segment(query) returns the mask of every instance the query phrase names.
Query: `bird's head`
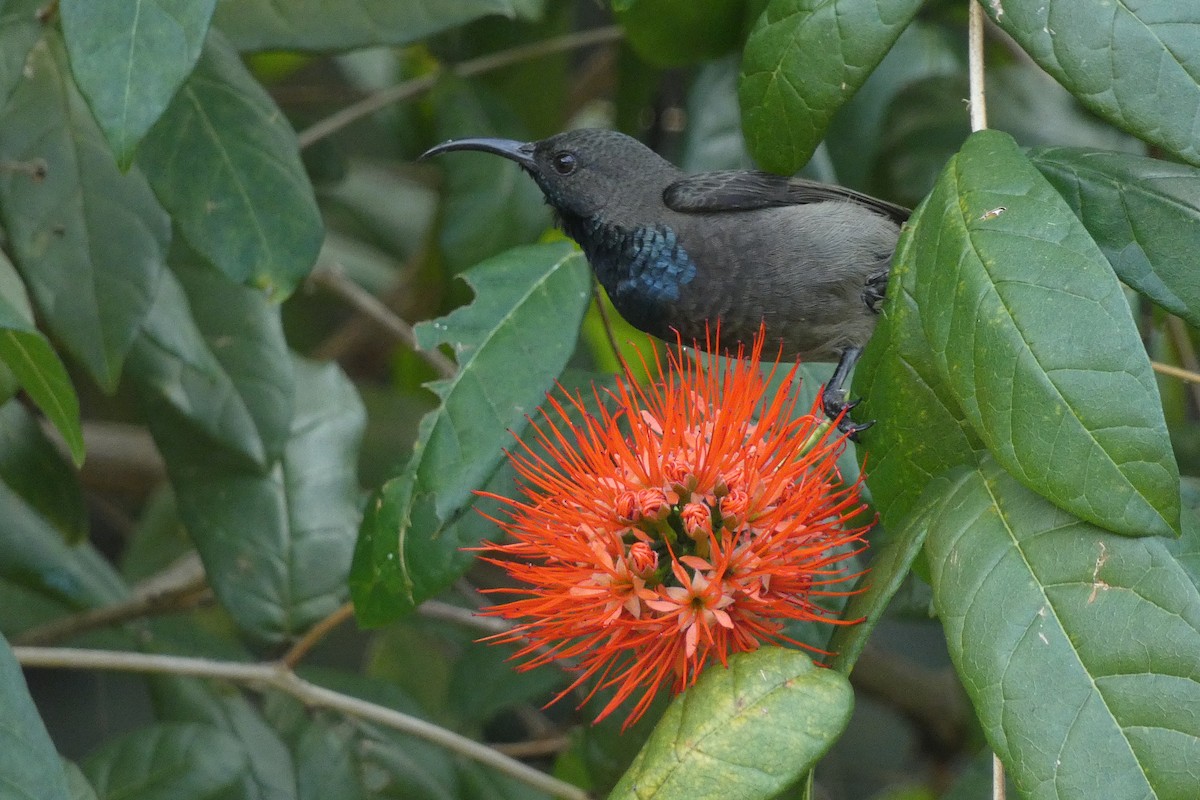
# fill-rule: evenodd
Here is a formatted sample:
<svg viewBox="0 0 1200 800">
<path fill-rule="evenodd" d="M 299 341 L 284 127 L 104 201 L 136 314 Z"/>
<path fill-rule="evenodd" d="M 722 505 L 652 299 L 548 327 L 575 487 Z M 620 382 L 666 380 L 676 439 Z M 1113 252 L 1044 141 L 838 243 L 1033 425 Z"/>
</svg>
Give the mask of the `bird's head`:
<svg viewBox="0 0 1200 800">
<path fill-rule="evenodd" d="M 558 134 L 539 141 L 524 143 L 512 140 L 492 138 L 470 138 L 451 140 L 431 148 L 421 155 L 422 159 L 450 151 L 463 150 L 487 152 L 515 161 L 534 178 L 551 206 L 563 216 L 584 219 L 621 214 L 640 209 L 641 201 L 661 203 L 662 190 L 680 174 L 676 168 L 637 140 L 618 132 L 598 129 L 579 129 Z"/>
</svg>

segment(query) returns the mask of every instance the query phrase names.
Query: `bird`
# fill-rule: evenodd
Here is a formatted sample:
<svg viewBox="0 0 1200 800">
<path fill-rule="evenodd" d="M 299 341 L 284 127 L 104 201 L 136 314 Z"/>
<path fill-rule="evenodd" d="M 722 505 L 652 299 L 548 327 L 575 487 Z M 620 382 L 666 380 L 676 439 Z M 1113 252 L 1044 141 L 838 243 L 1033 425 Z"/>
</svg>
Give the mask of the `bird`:
<svg viewBox="0 0 1200 800">
<path fill-rule="evenodd" d="M 722 344 L 749 343 L 764 325 L 768 342 L 780 341 L 787 356 L 804 361 L 836 361 L 837 366 L 822 391 L 822 410 L 853 438 L 872 423 L 853 423 L 844 383 L 876 326 L 900 229 L 911 213 L 907 208 L 843 187 L 755 170 L 732 170 L 687 174 L 632 136 L 606 129 L 575 129 L 530 142 L 485 137 L 452 139 L 427 149 L 420 160 L 453 151 L 480 151 L 515 161 L 537 183 L 565 233 L 579 244 L 597 279 L 622 317 L 635 327 L 657 338 L 704 342 L 718 323 Z"/>
</svg>

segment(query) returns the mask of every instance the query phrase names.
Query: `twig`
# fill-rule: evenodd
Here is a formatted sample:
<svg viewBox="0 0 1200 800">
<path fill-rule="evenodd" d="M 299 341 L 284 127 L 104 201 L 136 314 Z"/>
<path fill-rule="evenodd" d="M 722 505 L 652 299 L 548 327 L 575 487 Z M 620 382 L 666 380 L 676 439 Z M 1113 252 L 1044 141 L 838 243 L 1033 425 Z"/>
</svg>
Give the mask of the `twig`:
<svg viewBox="0 0 1200 800">
<path fill-rule="evenodd" d="M 1151 361 L 1151 365 L 1154 371 L 1192 383 L 1200 383 L 1200 372 L 1195 372 L 1172 365 L 1156 361 Z"/>
<path fill-rule="evenodd" d="M 1167 320 L 1167 333 L 1175 349 L 1184 368 L 1196 376 L 1196 380 L 1190 380 L 1190 389 L 1195 408 L 1200 412 L 1200 366 L 1200 360 L 1197 356 L 1187 325 L 1182 319 L 1174 315 L 1168 315 Z"/>
<path fill-rule="evenodd" d="M 413 716 L 327 689 L 302 679 L 281 663 L 243 663 L 143 653 L 65 648 L 19 647 L 12 648 L 16 659 L 25 667 L 89 669 L 166 674 L 229 680 L 256 690 L 274 689 L 287 693 L 309 706 L 329 709 L 413 735 L 483 764 L 539 790 L 566 800 L 589 800 L 589 794 L 575 785 L 567 783 L 502 754 L 495 749 Z"/>
<path fill-rule="evenodd" d="M 993 779 L 992 796 L 993 800 L 1005 800 L 1006 796 L 1006 782 L 1004 766 L 997 755 L 993 752 Z"/>
<path fill-rule="evenodd" d="M 504 50 L 466 61 L 447 70 L 459 77 L 470 77 L 543 56 L 618 40 L 624 34 L 618 26 L 609 26 L 569 34 Z M 307 128 L 298 135 L 300 149 L 306 148 L 352 123 L 385 107 L 432 90 L 444 70 L 439 70 L 430 74 L 398 84 L 376 93 L 348 106 Z"/>
<path fill-rule="evenodd" d="M 352 602 L 347 602 L 318 622 L 286 652 L 280 660 L 285 665 L 290 668 L 294 668 L 312 648 L 343 622 L 353 616 L 354 608 Z"/>
<path fill-rule="evenodd" d="M 501 743 L 493 745 L 494 749 L 514 758 L 535 758 L 556 755 L 570 748 L 573 740 L 567 736 L 554 736 L 540 739 L 521 742 Z"/>
<path fill-rule="evenodd" d="M 314 271 L 309 278 L 313 283 L 330 291 L 351 305 L 358 311 L 377 323 L 429 364 L 442 378 L 452 378 L 458 369 L 453 362 L 436 349 L 427 350 L 419 347 L 412 327 L 392 311 L 376 297 L 345 277 L 341 270 L 336 268 L 322 267 Z"/>
<path fill-rule="evenodd" d="M 969 75 L 970 93 L 969 106 L 972 132 L 987 129 L 984 66 L 984 10 L 978 1 L 970 3 L 968 31 L 969 45 Z"/>
<path fill-rule="evenodd" d="M 605 299 L 598 281 L 593 280 L 592 289 L 593 297 L 597 307 L 608 342 L 618 363 L 623 369 L 626 367 L 624 359 L 616 341 L 613 326 L 605 304 Z"/>
<path fill-rule="evenodd" d="M 16 637 L 15 642 L 26 645 L 45 645 L 60 642 L 83 633 L 152 615 L 174 613 L 189 610 L 211 597 L 200 558 L 193 551 L 174 562 L 163 571 L 154 575 L 134 588 L 134 595 L 126 601 L 113 605 L 72 614 L 31 629 Z"/>
</svg>

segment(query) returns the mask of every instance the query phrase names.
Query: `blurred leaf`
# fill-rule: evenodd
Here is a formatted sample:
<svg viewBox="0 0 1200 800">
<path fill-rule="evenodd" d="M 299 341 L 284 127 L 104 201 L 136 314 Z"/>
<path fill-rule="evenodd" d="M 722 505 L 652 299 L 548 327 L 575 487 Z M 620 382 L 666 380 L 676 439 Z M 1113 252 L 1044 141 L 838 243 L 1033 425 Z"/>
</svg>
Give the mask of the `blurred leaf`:
<svg viewBox="0 0 1200 800">
<path fill-rule="evenodd" d="M 72 796 L 62 764 L 27 688 L 21 668 L 4 638 L 0 636 L 0 708 L 4 708 L 4 723 L 0 727 L 0 773 L 5 800 L 69 800 Z"/>
<path fill-rule="evenodd" d="M 23 283 L 4 254 L 0 252 L 0 363 L 8 368 L 21 386 L 60 432 L 77 464 L 82 463 L 85 456 L 78 401 L 65 367 L 47 339 L 34 325 L 33 315 Z"/>
<path fill-rule="evenodd" d="M 816 667 L 805 653 L 767 646 L 757 651 L 732 655 L 728 668 L 712 666 L 693 687 L 674 700 L 630 768 L 610 796 L 610 800 L 633 799 L 744 800 L 773 798 L 811 769 L 846 727 L 853 705 L 853 692 L 845 678 L 837 672 Z"/>
<path fill-rule="evenodd" d="M 1031 153 L 1030 160 L 1065 198 L 1104 253 L 1122 281 L 1195 326 L 1200 326 L 1200 285 L 1195 278 L 1195 256 L 1200 250 L 1200 169 L 1139 156 L 1068 148 L 1049 148 Z"/>
<path fill-rule="evenodd" d="M 278 312 L 259 292 L 182 265 L 178 276 L 187 276 L 190 298 L 176 273 L 168 273 L 160 283 L 159 294 L 130 357 L 130 377 L 136 384 L 152 424 L 171 427 L 178 436 L 186 433 L 192 449 L 218 449 L 224 457 L 264 468 L 278 455 L 290 424 L 292 380 L 289 358 L 279 325 Z M 240 328 L 246 337 L 228 335 L 228 331 Z"/>
<path fill-rule="evenodd" d="M 473 491 L 484 483 L 503 458 L 502 447 L 512 440 L 509 430 L 520 431 L 574 351 L 580 323 L 590 297 L 591 274 L 582 256 L 568 243 L 560 242 L 516 248 L 480 264 L 463 275 L 476 293 L 474 302 L 439 320 L 421 324 L 416 331 L 420 346 L 427 349 L 447 341 L 454 346 L 460 369 L 454 377 L 429 384 L 443 404 L 423 418 L 414 452 L 404 471 L 377 491 L 368 505 L 359 536 L 350 581 L 358 618 L 363 624 L 376 625 L 395 619 L 449 584 L 466 565 L 457 547 L 467 543 L 443 535 L 446 526 L 471 505 Z"/>
<path fill-rule="evenodd" d="M 67 781 L 70 800 L 98 800 L 96 793 L 78 766 L 71 762 L 64 761 L 63 766 Z"/>
<path fill-rule="evenodd" d="M 441 214 L 439 241 L 446 264 L 453 274 L 514 246 L 534 241 L 550 224 L 550 212 L 538 187 L 514 162 L 491 154 L 456 152 L 439 157 L 437 161 L 445 175 L 445 198 Z M 489 95 L 460 80 L 445 80 L 433 93 L 436 133 L 439 140 L 469 136 L 494 136 L 525 138 L 511 112 Z"/>
<path fill-rule="evenodd" d="M 528 671 L 518 671 L 512 667 L 512 660 L 517 648 L 489 642 L 474 641 L 465 645 L 454 663 L 447 696 L 459 719 L 479 725 L 486 723 L 498 712 L 528 703 L 540 705 L 567 685 L 567 675 L 559 665 L 547 665 Z M 480 680 L 480 676 L 489 676 L 486 681 Z"/>
<path fill-rule="evenodd" d="M 1200 39 L 1193 34 L 1200 23 L 1200 6 L 1190 0 L 1164 0 L 1156 3 L 1136 4 L 1070 0 L 1006 0 L 982 5 L 1000 27 L 1012 36 L 1039 64 L 1095 112 L 1115 124 L 1195 164 L 1200 164 Z"/>
<path fill-rule="evenodd" d="M 115 388 L 125 357 L 152 302 L 163 268 L 170 232 L 168 219 L 138 172 L 121 175 L 108 147 L 69 75 L 60 38 L 50 29 L 29 55 L 27 79 L 19 83 L 0 119 L 0 162 L 42 165 L 44 176 L 25 170 L 0 170 L 0 207 L 16 261 L 48 325 L 105 390 Z"/>
<path fill-rule="evenodd" d="M 12 91 L 22 79 L 27 57 L 31 49 L 41 36 L 44 26 L 38 19 L 38 13 L 45 5 L 44 0 L 7 0 L 0 4 L 0 108 L 4 107 Z"/>
<path fill-rule="evenodd" d="M 252 282 L 276 295 L 286 295 L 307 275 L 315 261 L 323 236 L 323 226 L 310 183 L 299 158 L 295 133 L 264 88 L 250 74 L 220 33 L 210 32 L 197 66 L 139 148 L 137 160 L 181 233 L 198 252 L 236 282 Z"/>
<path fill-rule="evenodd" d="M 721 56 L 737 48 L 741 37 L 746 0 L 691 0 L 685 3 L 674 0 L 613 0 L 612 5 L 617 20 L 625 30 L 627 40 L 639 57 L 651 64 L 663 67 L 691 64 Z"/>
<path fill-rule="evenodd" d="M 742 64 L 739 94 L 748 149 L 764 168 L 788 175 L 808 162 L 835 113 L 864 82 L 916 14 L 921 0 L 771 0 L 746 42 Z"/>
<path fill-rule="evenodd" d="M 141 729 L 109 741 L 82 763 L 82 769 L 102 800 L 133 798 L 140 800 L 234 800 L 241 796 L 239 790 L 249 767 L 238 739 L 212 726 L 187 723 L 164 723 Z"/>
<path fill-rule="evenodd" d="M 168 676 L 155 676 L 149 682 L 159 721 L 204 723 L 229 733 L 238 740 L 248 762 L 241 796 L 247 800 L 294 800 L 298 798 L 296 769 L 286 745 L 238 689 L 218 682 Z"/>
<path fill-rule="evenodd" d="M 1153 374 L 1122 290 L 1102 254 L 1065 202 L 1029 163 L 1006 134 L 986 130 L 972 135 L 946 168 L 921 215 L 934 225 L 914 225 L 912 257 L 923 266 L 914 297 L 919 307 L 939 311 L 922 315 L 922 326 L 935 355 L 937 369 L 977 433 L 997 459 L 1025 485 L 1082 518 L 1125 535 L 1173 534 L 1179 531 L 1179 480 Z"/>
<path fill-rule="evenodd" d="M 1000 755 L 1019 790 L 1029 798 L 1187 798 L 1200 783 L 1200 690 L 1200 592 L 1166 550 L 1163 539 L 1116 537 L 1068 515 L 1020 485 L 994 463 L 987 460 L 978 470 L 962 470 L 947 487 L 940 513 L 933 516 L 926 546 L 932 572 L 935 600 L 955 663 L 992 747 Z"/>
<path fill-rule="evenodd" d="M 345 50 L 377 45 L 401 45 L 411 43 L 485 15 L 500 14 L 511 17 L 515 12 L 513 0 L 339 0 L 291 0 L 284 4 L 268 0 L 219 0 L 214 20 L 239 50 Z"/>
<path fill-rule="evenodd" d="M 74 545 L 87 537 L 88 519 L 81 490 L 75 475 L 53 444 L 46 438 L 37 422 L 19 402 L 9 402 L 0 407 L 0 481 L 6 484 L 34 511 L 55 527 L 63 538 Z"/>
<path fill-rule="evenodd" d="M 290 436 L 280 460 L 263 468 L 230 458 L 172 422 L 168 415 L 149 418 L 152 433 L 164 456 L 176 495 L 180 514 L 204 562 L 210 582 L 220 601 L 246 633 L 263 642 L 276 643 L 298 635 L 342 603 L 358 517 L 355 461 L 364 421 L 362 407 L 352 386 L 336 365 L 319 366 L 295 361 L 295 407 Z"/>
<path fill-rule="evenodd" d="M 882 136 L 889 131 L 884 118 L 897 94 L 916 81 L 936 75 L 955 74 L 965 69 L 965 49 L 957 32 L 943 26 L 916 19 L 906 27 L 883 59 L 854 95 L 836 111 L 827 128 L 824 142 L 834 163 L 839 182 L 854 188 L 867 189 L 870 172 L 875 164 Z M 916 202 L 926 193 L 915 186 L 912 194 L 903 194 L 888 186 L 880 191 L 887 197 L 904 198 L 905 202 Z M 930 114 L 936 109 L 924 107 L 925 113 Z"/>
<path fill-rule="evenodd" d="M 296 782 L 299 800 L 365 800 L 370 796 L 363 782 L 358 756 L 359 748 L 353 727 L 346 721 L 337 722 L 325 715 L 316 715 L 309 720 L 294 743 L 294 760 L 297 766 Z"/>
<path fill-rule="evenodd" d="M 166 108 L 176 91 L 195 65 L 217 0 L 61 0 L 59 7 L 66 45 L 75 79 L 123 169 L 132 163 L 134 148 Z"/>
<path fill-rule="evenodd" d="M 86 542 L 76 546 L 68 545 L 55 525 L 27 504 L 6 484 L 0 482 L 0 507 L 5 513 L 0 529 L 0 577 L 66 603 L 74 609 L 92 608 L 118 602 L 127 596 L 128 592 L 120 578 L 102 555 Z"/>
<path fill-rule="evenodd" d="M 945 381 L 938 375 L 933 352 L 922 328 L 922 313 L 941 313 L 939 308 L 924 309 L 915 302 L 919 268 L 938 269 L 936 265 L 925 266 L 917 257 L 916 240 L 927 227 L 937 227 L 941 221 L 925 205 L 919 206 L 902 232 L 893 263 L 881 319 L 855 372 L 854 390 L 864 398 L 857 413 L 860 419 L 876 419 L 876 425 L 861 434 L 860 447 L 867 449 L 866 479 L 873 503 L 887 528 L 895 532 L 904 531 L 909 524 L 907 518 L 929 480 L 953 467 L 973 463 L 985 449 L 971 429 Z"/>
<path fill-rule="evenodd" d="M 705 64 L 699 68 L 688 92 L 686 110 L 688 123 L 684 132 L 684 143 L 680 166 L 685 172 L 699 172 L 732 169 L 752 169 L 755 165 L 746 149 L 737 97 L 737 84 L 740 59 L 732 56 Z"/>
</svg>

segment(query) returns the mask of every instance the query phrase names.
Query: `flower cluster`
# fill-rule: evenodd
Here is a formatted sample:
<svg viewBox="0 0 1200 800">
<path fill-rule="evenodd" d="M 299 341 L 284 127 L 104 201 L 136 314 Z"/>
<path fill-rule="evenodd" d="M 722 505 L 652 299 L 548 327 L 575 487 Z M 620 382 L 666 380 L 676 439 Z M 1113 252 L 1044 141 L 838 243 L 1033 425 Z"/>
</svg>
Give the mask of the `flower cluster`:
<svg viewBox="0 0 1200 800">
<path fill-rule="evenodd" d="M 816 407 L 797 414 L 795 390 L 766 395 L 770 378 L 759 368 L 764 337 L 758 336 L 748 356 L 739 346 L 738 359 L 708 369 L 679 346 L 669 351 L 667 369 L 655 360 L 656 383 L 641 387 L 627 374 L 591 414 L 579 397 L 548 398 L 549 411 L 533 423 L 538 444 L 509 455 L 521 478 L 523 499 L 496 498 L 508 505 L 507 519 L 496 520 L 513 541 L 483 546 L 487 559 L 503 567 L 520 585 L 517 599 L 485 609 L 486 613 L 519 622 L 498 640 L 521 642 L 525 669 L 566 658 L 580 674 L 563 695 L 586 682 L 615 691 L 597 722 L 640 689 L 641 693 L 625 723 L 636 721 L 668 678 L 677 693 L 693 684 L 705 663 L 770 643 L 797 643 L 783 633 L 784 620 L 839 621 L 814 598 L 843 594 L 835 585 L 850 578 L 841 563 L 863 547 L 863 529 L 847 529 L 846 521 L 861 509 L 858 484 L 841 485 L 835 462 L 845 442 Z M 795 366 L 782 385 L 795 387 Z"/>
</svg>

